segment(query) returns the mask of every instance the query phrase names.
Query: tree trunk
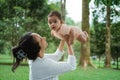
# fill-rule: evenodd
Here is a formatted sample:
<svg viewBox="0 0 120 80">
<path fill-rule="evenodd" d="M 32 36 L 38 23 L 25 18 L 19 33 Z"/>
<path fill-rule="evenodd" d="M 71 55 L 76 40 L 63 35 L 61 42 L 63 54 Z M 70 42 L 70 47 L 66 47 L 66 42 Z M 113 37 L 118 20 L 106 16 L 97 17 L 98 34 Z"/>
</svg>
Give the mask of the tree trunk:
<svg viewBox="0 0 120 80">
<path fill-rule="evenodd" d="M 89 24 L 89 4 L 88 0 L 82 0 L 82 29 L 83 31 L 87 31 L 88 35 L 89 35 L 88 42 L 84 43 L 81 43 L 81 53 L 80 60 L 78 65 L 80 66 L 80 65 L 85 68 L 89 65 L 92 66 L 94 65 L 91 63 L 90 56 L 90 37 Z"/>
<path fill-rule="evenodd" d="M 105 67 L 110 67 L 111 58 L 111 54 L 110 43 L 110 6 L 107 6 L 106 10 L 107 8 L 106 21 L 106 43 L 105 47 L 106 45 L 105 52 L 106 57 L 105 62 Z"/>
<path fill-rule="evenodd" d="M 61 0 L 61 14 L 62 12 L 61 16 L 62 14 L 62 18 L 65 22 L 65 18 L 66 12 L 65 14 L 66 10 L 66 0 Z"/>
<path fill-rule="evenodd" d="M 66 0 L 61 0 L 61 12 L 62 18 L 65 22 L 65 18 L 66 12 L 65 14 L 66 10 Z M 61 61 L 65 60 L 64 59 L 64 55 L 63 55 L 60 60 Z"/>
</svg>

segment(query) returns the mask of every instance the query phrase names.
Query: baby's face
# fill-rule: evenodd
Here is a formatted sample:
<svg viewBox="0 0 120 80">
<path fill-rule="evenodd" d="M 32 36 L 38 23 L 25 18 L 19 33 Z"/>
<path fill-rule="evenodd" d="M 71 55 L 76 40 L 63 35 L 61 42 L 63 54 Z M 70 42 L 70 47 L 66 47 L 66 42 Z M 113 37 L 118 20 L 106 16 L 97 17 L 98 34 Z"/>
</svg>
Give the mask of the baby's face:
<svg viewBox="0 0 120 80">
<path fill-rule="evenodd" d="M 52 17 L 48 17 L 48 24 L 51 30 L 57 31 L 61 25 L 61 20 L 56 16 L 50 16 Z"/>
</svg>

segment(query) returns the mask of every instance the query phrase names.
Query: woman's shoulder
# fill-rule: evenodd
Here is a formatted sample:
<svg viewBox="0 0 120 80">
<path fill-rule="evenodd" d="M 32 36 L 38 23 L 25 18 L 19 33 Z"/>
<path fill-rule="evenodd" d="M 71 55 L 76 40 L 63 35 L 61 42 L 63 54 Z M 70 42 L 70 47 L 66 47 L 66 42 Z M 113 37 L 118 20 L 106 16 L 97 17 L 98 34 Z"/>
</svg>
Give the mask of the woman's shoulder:
<svg viewBox="0 0 120 80">
<path fill-rule="evenodd" d="M 46 67 L 51 64 L 55 63 L 55 61 L 51 59 L 44 57 L 45 58 L 40 58 L 38 57 L 35 61 L 31 60 L 29 60 L 29 66 L 32 66 L 34 69 L 37 65 L 37 67 Z"/>
<path fill-rule="evenodd" d="M 44 57 L 42 58 L 38 57 L 34 60 L 28 60 L 29 65 L 30 64 L 42 61 L 46 60 L 45 59 Z"/>
</svg>

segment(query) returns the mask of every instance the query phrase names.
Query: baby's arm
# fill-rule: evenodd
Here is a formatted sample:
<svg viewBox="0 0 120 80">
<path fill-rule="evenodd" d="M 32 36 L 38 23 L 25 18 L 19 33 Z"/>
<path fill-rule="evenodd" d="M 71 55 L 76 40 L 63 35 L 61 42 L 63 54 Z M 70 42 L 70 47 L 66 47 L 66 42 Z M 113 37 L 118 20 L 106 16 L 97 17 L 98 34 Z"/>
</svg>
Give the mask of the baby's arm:
<svg viewBox="0 0 120 80">
<path fill-rule="evenodd" d="M 54 32 L 55 31 L 51 30 L 51 35 L 54 36 Z"/>
<path fill-rule="evenodd" d="M 59 39 L 63 40 L 68 40 L 66 41 L 70 44 L 73 44 L 73 41 L 75 37 L 74 36 L 74 30 L 70 27 L 66 25 L 62 25 L 64 26 L 61 26 L 61 28 L 58 32 L 52 31 L 51 30 L 51 35 L 57 37 Z M 65 39 L 65 38 L 66 38 L 67 39 Z"/>
<path fill-rule="evenodd" d="M 56 32 L 52 30 L 51 31 L 51 35 L 59 39 L 64 40 L 63 38 L 63 34 L 59 33 L 61 32 Z"/>
</svg>

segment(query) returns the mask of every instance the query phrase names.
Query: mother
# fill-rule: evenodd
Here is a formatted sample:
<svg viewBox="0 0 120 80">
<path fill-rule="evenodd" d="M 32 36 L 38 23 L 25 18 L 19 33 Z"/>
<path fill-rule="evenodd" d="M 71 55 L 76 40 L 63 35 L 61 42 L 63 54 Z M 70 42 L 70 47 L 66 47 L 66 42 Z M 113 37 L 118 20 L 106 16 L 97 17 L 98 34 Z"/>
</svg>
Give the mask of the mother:
<svg viewBox="0 0 120 80">
<path fill-rule="evenodd" d="M 53 54 L 45 54 L 45 50 L 48 44 L 47 43 L 45 38 L 36 33 L 33 33 L 29 32 L 27 33 L 23 36 L 21 38 L 18 45 L 12 49 L 13 53 L 14 58 L 15 56 L 16 61 L 13 65 L 12 70 L 13 71 L 18 67 L 20 63 L 24 58 L 28 58 L 29 60 L 29 80 L 58 80 L 58 75 L 75 69 L 76 67 L 76 59 L 74 55 L 73 50 L 71 46 L 72 45 L 67 45 L 68 51 L 68 57 L 66 62 L 62 62 L 58 61 L 61 57 L 63 54 L 63 50 L 65 41 L 61 40 L 61 41 L 55 53 Z"/>
</svg>

